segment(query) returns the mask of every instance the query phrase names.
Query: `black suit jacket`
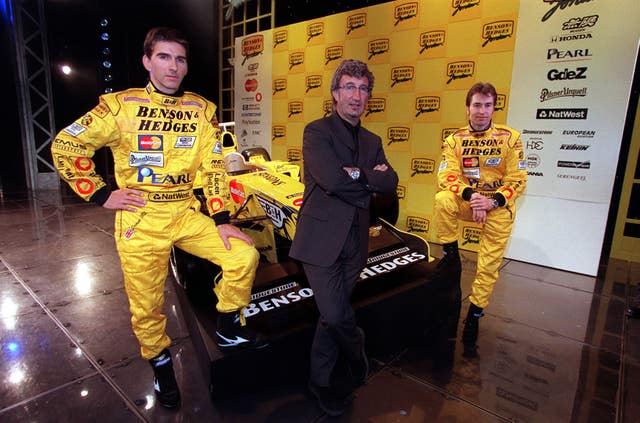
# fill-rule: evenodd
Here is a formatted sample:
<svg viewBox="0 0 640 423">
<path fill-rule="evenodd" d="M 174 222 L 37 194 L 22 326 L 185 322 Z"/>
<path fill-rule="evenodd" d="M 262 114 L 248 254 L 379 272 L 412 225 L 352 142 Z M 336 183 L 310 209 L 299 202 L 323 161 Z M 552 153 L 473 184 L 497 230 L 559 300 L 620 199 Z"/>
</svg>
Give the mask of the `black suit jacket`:
<svg viewBox="0 0 640 423">
<path fill-rule="evenodd" d="M 364 266 L 368 251 L 369 208 L 371 192 L 393 192 L 397 188 L 398 176 L 386 159 L 380 137 L 360 126 L 358 136 L 358 152 L 356 156 L 352 133 L 335 111 L 328 117 L 311 122 L 305 127 L 303 137 L 304 180 L 305 185 L 303 204 L 299 213 L 295 236 L 290 251 L 290 256 L 303 262 L 321 266 L 329 266 L 336 261 L 351 227 L 357 221 L 359 225 L 360 249 Z M 343 166 L 360 168 L 362 176 L 359 180 L 354 180 L 343 170 Z M 373 170 L 374 166 L 385 163 L 389 170 L 383 171 Z"/>
</svg>

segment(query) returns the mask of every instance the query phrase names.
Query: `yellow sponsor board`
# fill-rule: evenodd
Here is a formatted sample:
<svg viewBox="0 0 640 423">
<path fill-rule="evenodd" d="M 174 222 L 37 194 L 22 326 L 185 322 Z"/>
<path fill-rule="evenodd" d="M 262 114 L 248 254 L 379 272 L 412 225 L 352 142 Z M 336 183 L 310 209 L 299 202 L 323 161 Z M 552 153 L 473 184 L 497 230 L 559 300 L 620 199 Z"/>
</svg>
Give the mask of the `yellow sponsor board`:
<svg viewBox="0 0 640 423">
<path fill-rule="evenodd" d="M 482 4 L 487 0 L 450 0 L 450 21 L 460 21 L 480 18 L 482 15 Z"/>
<path fill-rule="evenodd" d="M 302 121 L 304 117 L 304 101 L 301 99 L 290 99 L 287 103 L 287 121 Z"/>
<path fill-rule="evenodd" d="M 386 149 L 397 151 L 409 151 L 410 147 L 411 133 L 411 126 L 406 123 L 392 123 L 387 126 L 385 134 L 382 138 Z"/>
<path fill-rule="evenodd" d="M 304 50 L 296 50 L 294 51 L 289 51 L 288 58 L 288 74 L 297 73 L 305 73 L 305 54 Z"/>
<path fill-rule="evenodd" d="M 307 23 L 306 28 L 306 45 L 309 46 L 315 45 L 319 45 L 324 43 L 325 33 L 325 22 L 322 20 Z"/>
<path fill-rule="evenodd" d="M 275 77 L 272 81 L 272 96 L 274 99 L 283 98 L 287 98 L 287 91 L 288 81 L 286 76 Z"/>
<path fill-rule="evenodd" d="M 516 16 L 508 16 L 508 17 L 484 19 L 483 22 L 480 37 L 480 47 L 479 51 L 483 53 L 510 50 L 513 50 L 515 44 L 516 24 L 515 26 Z"/>
<path fill-rule="evenodd" d="M 345 39 L 350 39 L 354 38 L 363 37 L 368 34 L 368 9 L 362 9 L 352 13 L 348 13 L 346 18 L 345 33 Z"/>
<path fill-rule="evenodd" d="M 374 39 L 368 41 L 367 48 L 368 57 L 367 58 L 367 62 L 372 64 L 383 63 L 389 63 L 390 59 L 390 49 L 391 41 L 389 37 L 383 37 Z"/>
<path fill-rule="evenodd" d="M 339 44 L 331 45 L 325 47 L 324 50 L 323 58 L 325 69 L 335 69 L 340 62 L 345 59 L 344 52 L 344 42 Z"/>
<path fill-rule="evenodd" d="M 409 30 L 401 31 L 390 34 L 391 46 L 390 57 L 391 63 L 403 63 L 401 62 L 413 63 L 417 60 L 419 49 L 415 42 L 418 36 L 418 29 L 411 29 Z"/>
<path fill-rule="evenodd" d="M 285 124 L 273 124 L 272 127 L 272 133 L 271 140 L 272 144 L 275 143 L 286 143 L 287 127 Z"/>
<path fill-rule="evenodd" d="M 476 82 L 477 66 L 477 60 L 474 56 L 473 58 L 456 58 L 447 62 L 446 67 L 446 81 L 445 83 L 446 89 L 467 89 Z"/>
<path fill-rule="evenodd" d="M 273 35 L 273 49 L 274 53 L 280 51 L 284 51 L 288 50 L 288 29 L 280 29 L 274 30 Z"/>
<path fill-rule="evenodd" d="M 413 115 L 417 122 L 437 122 L 441 119 L 442 103 L 442 94 L 439 92 L 435 93 L 418 93 L 415 95 Z"/>
<path fill-rule="evenodd" d="M 416 155 L 423 157 L 433 158 L 437 163 L 440 159 L 442 143 L 441 138 L 441 129 L 438 122 L 432 123 L 419 123 L 417 122 L 413 124 L 413 133 L 411 145 L 411 152 Z"/>
<path fill-rule="evenodd" d="M 323 96 L 323 74 L 309 74 L 305 76 L 305 97 L 314 96 Z"/>
<path fill-rule="evenodd" d="M 444 57 L 446 53 L 447 41 L 447 30 L 446 26 L 435 28 L 431 28 L 418 31 L 418 35 L 417 39 L 418 45 L 418 58 L 421 59 L 435 58 Z"/>
<path fill-rule="evenodd" d="M 416 73 L 416 68 L 415 63 L 409 63 L 403 64 L 392 65 L 389 76 L 390 81 L 389 90 L 393 92 L 413 92 L 415 87 Z"/>
<path fill-rule="evenodd" d="M 388 103 L 387 96 L 371 96 L 368 101 L 366 106 L 365 111 L 362 117 L 363 122 L 387 122 L 387 115 Z"/>
<path fill-rule="evenodd" d="M 410 182 L 415 183 L 434 183 L 438 164 L 435 157 L 424 155 L 411 154 L 409 164 L 410 176 Z"/>
<path fill-rule="evenodd" d="M 432 214 L 433 210 L 435 194 L 437 190 L 436 186 L 432 184 L 409 182 L 408 187 L 409 195 L 406 202 L 406 209 L 423 214 Z"/>
<path fill-rule="evenodd" d="M 408 29 L 413 29 L 418 26 L 420 5 L 418 1 L 408 1 L 396 0 L 394 2 L 393 17 L 394 21 L 393 25 L 395 31 L 400 31 Z"/>
</svg>

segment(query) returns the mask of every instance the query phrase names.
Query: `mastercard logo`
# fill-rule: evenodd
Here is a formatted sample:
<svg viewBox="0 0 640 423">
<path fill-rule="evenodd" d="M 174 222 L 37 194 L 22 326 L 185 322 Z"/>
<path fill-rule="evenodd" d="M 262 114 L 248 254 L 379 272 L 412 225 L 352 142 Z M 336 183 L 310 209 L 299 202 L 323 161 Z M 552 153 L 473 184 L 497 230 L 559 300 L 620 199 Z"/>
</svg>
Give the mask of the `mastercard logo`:
<svg viewBox="0 0 640 423">
<path fill-rule="evenodd" d="M 162 135 L 138 135 L 138 150 L 150 150 L 159 151 L 163 150 L 163 139 Z"/>
<path fill-rule="evenodd" d="M 249 79 L 245 81 L 245 89 L 247 92 L 256 91 L 258 87 L 258 83 L 257 79 Z"/>
</svg>

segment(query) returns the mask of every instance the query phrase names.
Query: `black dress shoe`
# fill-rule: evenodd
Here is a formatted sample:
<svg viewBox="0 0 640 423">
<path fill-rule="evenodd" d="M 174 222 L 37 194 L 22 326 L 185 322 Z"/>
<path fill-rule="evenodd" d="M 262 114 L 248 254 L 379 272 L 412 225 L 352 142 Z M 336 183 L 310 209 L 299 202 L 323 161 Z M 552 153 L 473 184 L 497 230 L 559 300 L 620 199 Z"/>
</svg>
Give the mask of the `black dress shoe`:
<svg viewBox="0 0 640 423">
<path fill-rule="evenodd" d="M 308 388 L 317 400 L 319 407 L 328 415 L 334 417 L 342 415 L 347 410 L 347 404 L 344 397 L 336 393 L 335 390 L 330 387 L 319 386 L 309 381 Z"/>
</svg>

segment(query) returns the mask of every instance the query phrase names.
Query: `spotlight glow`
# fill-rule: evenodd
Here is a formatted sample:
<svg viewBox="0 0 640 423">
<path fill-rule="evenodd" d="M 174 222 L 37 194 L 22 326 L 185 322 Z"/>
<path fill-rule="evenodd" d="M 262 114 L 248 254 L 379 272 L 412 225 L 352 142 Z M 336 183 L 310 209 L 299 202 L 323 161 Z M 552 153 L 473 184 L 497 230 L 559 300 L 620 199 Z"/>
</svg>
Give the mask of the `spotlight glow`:
<svg viewBox="0 0 640 423">
<path fill-rule="evenodd" d="M 62 73 L 66 75 L 70 75 L 72 71 L 71 67 L 67 65 L 62 65 L 61 68 Z"/>
</svg>

